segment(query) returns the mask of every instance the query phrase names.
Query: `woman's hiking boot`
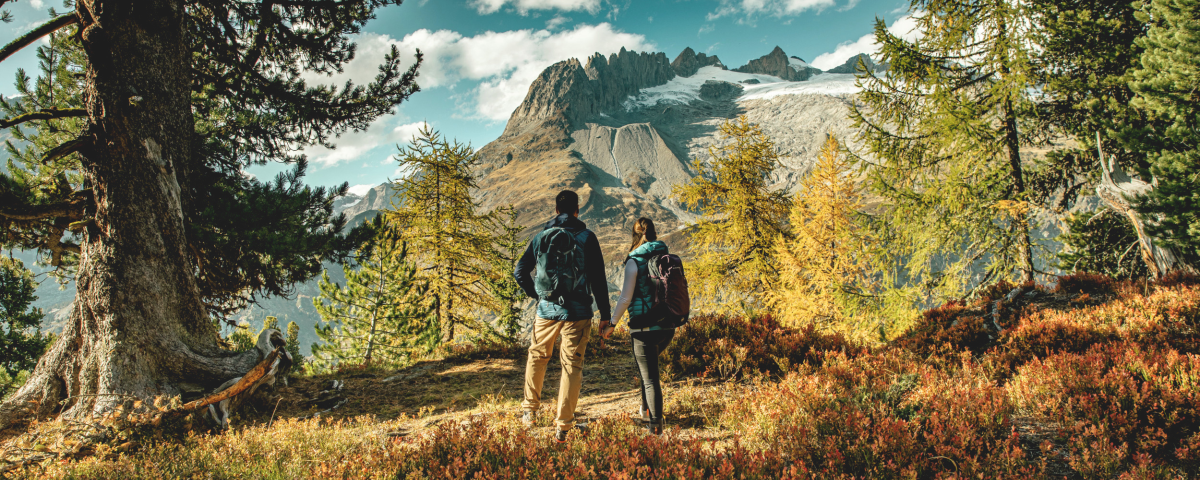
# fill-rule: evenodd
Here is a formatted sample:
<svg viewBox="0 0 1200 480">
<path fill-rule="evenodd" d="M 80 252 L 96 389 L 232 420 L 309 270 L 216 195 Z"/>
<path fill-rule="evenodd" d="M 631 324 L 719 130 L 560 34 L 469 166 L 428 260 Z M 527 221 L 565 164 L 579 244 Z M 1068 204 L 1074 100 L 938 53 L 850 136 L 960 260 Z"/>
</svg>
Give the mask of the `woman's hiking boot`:
<svg viewBox="0 0 1200 480">
<path fill-rule="evenodd" d="M 639 409 L 638 414 L 641 418 L 630 416 L 643 425 L 650 423 L 650 415 L 648 409 Z"/>
</svg>

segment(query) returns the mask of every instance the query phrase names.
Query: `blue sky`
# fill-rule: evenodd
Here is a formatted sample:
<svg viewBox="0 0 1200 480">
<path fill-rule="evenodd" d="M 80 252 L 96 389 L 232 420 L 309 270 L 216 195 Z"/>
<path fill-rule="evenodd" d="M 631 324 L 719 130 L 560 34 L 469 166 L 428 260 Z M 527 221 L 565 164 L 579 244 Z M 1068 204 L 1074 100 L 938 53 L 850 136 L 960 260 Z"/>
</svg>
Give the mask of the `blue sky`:
<svg viewBox="0 0 1200 480">
<path fill-rule="evenodd" d="M 499 136 L 511 111 L 520 103 L 533 79 L 548 65 L 572 57 L 583 58 L 594 52 L 611 53 L 623 47 L 639 51 L 664 51 L 671 60 L 686 47 L 717 56 L 731 69 L 766 54 L 776 45 L 820 68 L 832 68 L 854 54 L 874 51 L 870 36 L 876 16 L 891 25 L 906 14 L 907 2 L 896 0 L 407 0 L 402 5 L 383 8 L 358 37 L 359 54 L 342 75 L 335 78 L 310 77 L 310 81 L 337 82 L 352 78 L 361 84 L 373 77 L 381 56 L 394 44 L 407 56 L 419 47 L 427 56 L 418 81 L 423 90 L 398 107 L 395 114 L 377 120 L 367 132 L 348 132 L 336 141 L 338 149 L 310 148 L 305 151 L 311 159 L 307 183 L 330 186 L 346 182 L 360 190 L 381 183 L 396 174 L 395 144 L 406 142 L 423 121 L 445 134 L 479 148 Z M 49 7 L 64 8 L 55 0 L 33 0 L 10 3 L 4 7 L 13 13 L 14 21 L 0 26 L 0 41 L 6 43 L 47 18 Z M 19 66 L 32 71 L 36 66 L 33 47 L 28 47 L 0 65 L 0 95 L 15 94 L 11 79 Z M 250 170 L 260 176 L 269 176 L 283 167 L 269 166 Z"/>
</svg>

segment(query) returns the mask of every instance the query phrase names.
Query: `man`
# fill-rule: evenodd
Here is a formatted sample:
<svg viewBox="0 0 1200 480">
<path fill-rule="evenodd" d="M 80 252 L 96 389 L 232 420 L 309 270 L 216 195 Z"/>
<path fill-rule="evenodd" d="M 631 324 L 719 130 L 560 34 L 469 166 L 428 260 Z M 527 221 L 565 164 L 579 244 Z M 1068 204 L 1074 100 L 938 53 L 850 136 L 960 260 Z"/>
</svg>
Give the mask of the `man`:
<svg viewBox="0 0 1200 480">
<path fill-rule="evenodd" d="M 522 407 L 524 411 L 523 420 L 529 426 L 540 404 L 540 396 L 547 365 L 558 337 L 563 338 L 559 353 L 562 372 L 559 390 L 555 440 L 565 442 L 569 431 L 575 427 L 575 411 L 581 386 L 584 353 L 590 335 L 593 299 L 600 312 L 600 330 L 608 328 L 611 317 L 608 289 L 601 250 L 597 238 L 578 217 L 580 200 L 575 192 L 566 189 L 556 196 L 555 216 L 530 243 L 515 267 L 515 278 L 526 294 L 539 301 L 529 349 Z"/>
</svg>

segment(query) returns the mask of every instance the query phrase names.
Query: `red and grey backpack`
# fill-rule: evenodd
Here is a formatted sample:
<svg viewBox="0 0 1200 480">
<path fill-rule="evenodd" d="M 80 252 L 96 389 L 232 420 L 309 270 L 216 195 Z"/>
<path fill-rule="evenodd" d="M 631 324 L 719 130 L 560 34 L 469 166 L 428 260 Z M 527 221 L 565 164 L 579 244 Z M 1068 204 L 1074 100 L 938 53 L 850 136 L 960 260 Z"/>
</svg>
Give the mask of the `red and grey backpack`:
<svg viewBox="0 0 1200 480">
<path fill-rule="evenodd" d="M 645 314 L 630 318 L 630 328 L 644 328 L 655 325 L 670 328 L 681 326 L 687 323 L 690 313 L 690 298 L 687 281 L 681 259 L 676 255 L 670 253 L 646 257 L 647 277 L 651 292 L 651 309 Z M 638 326 L 645 323 L 651 324 Z"/>
</svg>

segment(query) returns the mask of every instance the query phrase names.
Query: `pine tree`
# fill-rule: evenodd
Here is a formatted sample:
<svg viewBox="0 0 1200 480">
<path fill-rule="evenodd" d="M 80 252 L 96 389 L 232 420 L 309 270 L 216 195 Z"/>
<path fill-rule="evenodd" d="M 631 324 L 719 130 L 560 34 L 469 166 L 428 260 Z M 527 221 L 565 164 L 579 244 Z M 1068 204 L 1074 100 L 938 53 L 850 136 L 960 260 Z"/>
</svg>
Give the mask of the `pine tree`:
<svg viewBox="0 0 1200 480">
<path fill-rule="evenodd" d="M 1042 200 L 1028 189 L 1022 149 L 1043 142 L 1046 131 L 1036 118 L 1030 91 L 1034 88 L 1030 15 L 1027 4 L 995 0 L 946 1 L 942 0 L 914 0 L 910 8 L 922 37 L 909 41 L 890 33 L 881 19 L 876 26 L 876 39 L 881 45 L 881 62 L 891 66 L 884 75 L 869 71 L 860 73 L 860 104 L 853 105 L 851 114 L 866 151 L 856 157 L 867 166 L 871 189 L 886 201 L 881 224 L 891 227 L 897 255 L 906 261 L 907 274 L 913 283 L 928 286 L 929 293 L 956 296 L 968 288 L 1010 277 L 1031 281 L 1035 271 L 1029 216 Z M 983 275 L 974 274 L 982 266 Z"/>
<path fill-rule="evenodd" d="M 362 131 L 417 90 L 415 79 L 420 56 L 406 66 L 397 48 L 388 53 L 370 82 L 329 85 L 318 77 L 340 71 L 355 57 L 354 36 L 388 0 L 313 2 L 137 0 L 79 0 L 0 48 L 0 62 L 50 36 L 44 61 L 50 66 L 31 84 L 46 91 L 8 104 L 0 128 L 22 130 L 29 141 L 0 179 L 0 225 L 6 246 L 38 250 L 41 257 L 75 275 L 79 295 L 59 337 L 22 386 L 0 406 L 0 427 L 12 426 L 33 416 L 57 414 L 79 418 L 110 411 L 130 396 L 183 395 L 187 401 L 251 370 L 261 359 L 257 350 L 231 354 L 221 350 L 213 316 L 224 316 L 260 296 L 291 294 L 294 284 L 318 274 L 324 261 L 340 261 L 352 253 L 370 232 L 359 229 L 344 233 L 345 219 L 332 215 L 332 201 L 346 190 L 304 187 L 304 147 L 325 144 L 348 130 Z M 266 182 L 244 176 L 245 168 L 270 162 L 293 163 L 296 169 Z"/>
<path fill-rule="evenodd" d="M 347 283 L 343 286 L 332 282 L 326 271 L 319 284 L 321 295 L 312 301 L 323 321 L 316 326 L 316 333 L 321 342 L 311 346 L 315 367 L 327 369 L 340 365 L 379 363 L 386 365 L 399 365 L 410 360 L 414 354 L 429 350 L 436 346 L 440 335 L 435 318 L 431 313 L 427 284 L 418 277 L 417 268 L 409 259 L 409 247 L 404 242 L 399 231 L 376 220 L 380 232 L 376 242 L 360 251 L 357 268 L 349 264 L 344 265 Z"/>
<path fill-rule="evenodd" d="M 1036 81 L 1042 88 L 1042 98 L 1036 105 L 1039 115 L 1059 132 L 1076 141 L 1055 145 L 1046 163 L 1029 172 L 1028 187 L 1047 197 L 1047 191 L 1062 189 L 1054 210 L 1059 213 L 1077 199 L 1077 194 L 1092 194 L 1082 188 L 1099 180 L 1096 140 L 1098 131 L 1104 141 L 1103 150 L 1117 156 L 1120 164 L 1131 166 L 1144 161 L 1144 154 L 1115 148 L 1119 130 L 1145 124 L 1131 104 L 1134 94 L 1129 84 L 1129 66 L 1136 62 L 1142 51 L 1136 40 L 1144 34 L 1144 23 L 1136 19 L 1137 5 L 1133 2 L 1081 0 L 1032 0 L 1030 10 L 1035 15 L 1037 27 L 1033 35 L 1040 49 L 1035 58 Z"/>
<path fill-rule="evenodd" d="M 6 381 L 0 384 L 0 395 L 5 394 L 16 386 L 20 374 L 32 369 L 52 337 L 40 333 L 40 328 L 44 315 L 41 309 L 30 307 L 37 298 L 34 293 L 36 288 L 32 272 L 25 268 L 21 261 L 0 256 L 0 367 L 3 371 Z"/>
<path fill-rule="evenodd" d="M 426 124 L 409 145 L 401 148 L 396 160 L 408 176 L 394 182 L 397 191 L 393 208 L 386 213 L 389 220 L 403 229 L 403 236 L 416 254 L 414 260 L 420 267 L 420 278 L 429 284 L 429 292 L 442 333 L 441 342 L 453 341 L 460 325 L 477 334 L 491 335 L 491 327 L 478 320 L 478 311 L 488 307 L 489 297 L 484 281 L 492 239 L 486 228 L 491 221 L 490 216 L 477 214 L 478 204 L 470 194 L 477 186 L 473 172 L 479 160 L 470 145 L 448 140 Z"/>
<path fill-rule="evenodd" d="M 773 141 L 757 126 L 743 116 L 733 120 L 724 122 L 719 129 L 725 140 L 723 145 L 709 148 L 710 164 L 695 161 L 693 169 L 699 174 L 689 183 L 675 186 L 673 194 L 685 208 L 698 210 L 704 217 L 689 230 L 692 251 L 696 255 L 689 265 L 689 279 L 696 288 L 693 294 L 698 304 L 727 307 L 739 304 L 750 310 L 761 304 L 778 269 L 775 243 L 781 236 L 787 238 L 784 224 L 790 204 L 789 194 L 783 190 L 770 188 L 767 183 L 770 175 L 780 166 L 778 151 Z"/>
<path fill-rule="evenodd" d="M 1099 2 L 1088 0 L 1033 0 L 1031 9 L 1037 13 L 1037 42 L 1042 50 L 1037 56 L 1039 80 L 1043 85 L 1041 99 L 1037 104 L 1040 116 L 1060 134 L 1075 140 L 1056 144 L 1045 162 L 1030 172 L 1029 188 L 1042 197 L 1057 196 L 1050 209 L 1062 219 L 1064 251 L 1058 255 L 1058 268 L 1106 273 L 1121 277 L 1164 274 L 1178 253 L 1146 233 L 1146 215 L 1139 215 L 1129 202 L 1143 188 L 1153 186 L 1126 179 L 1125 171 L 1133 171 L 1142 179 L 1150 178 L 1146 147 L 1154 144 L 1152 120 L 1135 107 L 1131 68 L 1144 53 L 1140 40 L 1148 26 L 1137 18 L 1141 2 Z M 1096 212 L 1068 215 L 1067 210 L 1081 195 L 1097 194 L 1106 205 Z M 1125 232 L 1131 232 L 1140 246 L 1124 241 Z M 1104 151 L 1103 162 L 1097 155 Z"/>
<path fill-rule="evenodd" d="M 1200 180 L 1196 173 L 1200 168 L 1200 3 L 1195 0 L 1150 0 L 1148 7 L 1138 17 L 1148 24 L 1146 35 L 1137 42 L 1144 50 L 1134 70 L 1130 87 L 1138 94 L 1132 104 L 1151 119 L 1150 127 L 1127 132 L 1136 149 L 1146 152 L 1150 165 L 1149 172 L 1157 182 L 1150 194 L 1141 199 L 1136 208 L 1154 221 L 1146 222 L 1149 233 L 1180 252 L 1185 262 L 1196 265 L 1200 258 Z"/>
<path fill-rule="evenodd" d="M 493 249 L 489 261 L 489 270 L 483 280 L 494 302 L 493 308 L 497 317 L 496 324 L 498 331 L 508 342 L 516 341 L 520 324 L 522 310 L 520 304 L 526 299 L 526 295 L 514 278 L 513 271 L 517 261 L 523 253 L 527 242 L 523 240 L 521 234 L 524 229 L 517 221 L 517 211 L 510 206 L 498 209 L 493 213 L 494 225 Z"/>
<path fill-rule="evenodd" d="M 877 269 L 872 258 L 876 243 L 868 230 L 859 224 L 859 212 L 864 206 L 858 187 L 850 174 L 851 166 L 841 153 L 838 141 L 829 135 L 815 166 L 801 182 L 801 189 L 793 200 L 789 221 L 791 239 L 780 239 L 776 249 L 780 265 L 779 281 L 770 296 L 771 305 L 785 323 L 794 326 L 812 324 L 841 331 L 853 332 L 861 328 L 854 324 L 873 302 L 877 291 Z"/>
<path fill-rule="evenodd" d="M 304 364 L 304 358 L 301 354 L 299 342 L 299 327 L 294 321 L 290 321 L 287 325 L 285 339 L 286 345 L 285 347 L 292 356 L 294 364 L 291 370 L 298 371 Z"/>
<path fill-rule="evenodd" d="M 18 69 L 15 84 L 18 95 L 7 99 L 0 99 L 0 108 L 10 120 L 35 117 L 41 112 L 49 118 L 9 129 L 12 138 L 4 143 L 8 158 L 6 171 L 0 171 L 0 205 L 52 205 L 59 204 L 80 205 L 88 199 L 74 187 L 82 182 L 78 154 L 70 151 L 60 153 L 62 145 L 69 145 L 78 138 L 88 121 L 83 116 L 83 95 L 85 84 L 79 73 L 87 65 L 83 53 L 77 42 L 77 27 L 71 26 L 49 34 L 48 44 L 37 48 L 38 70 L 37 78 L 31 78 L 24 69 Z M 72 221 L 80 219 L 44 218 L 25 219 L 18 227 L 0 212 L 0 225 L 8 233 L 2 243 L 9 248 L 33 249 L 40 254 L 39 262 L 58 267 L 50 273 L 62 282 L 71 276 L 79 251 L 79 226 L 72 227 Z"/>
</svg>

